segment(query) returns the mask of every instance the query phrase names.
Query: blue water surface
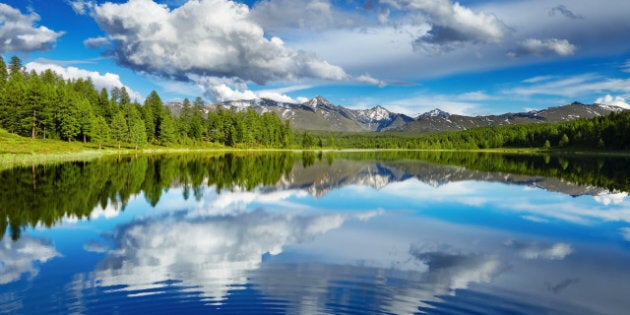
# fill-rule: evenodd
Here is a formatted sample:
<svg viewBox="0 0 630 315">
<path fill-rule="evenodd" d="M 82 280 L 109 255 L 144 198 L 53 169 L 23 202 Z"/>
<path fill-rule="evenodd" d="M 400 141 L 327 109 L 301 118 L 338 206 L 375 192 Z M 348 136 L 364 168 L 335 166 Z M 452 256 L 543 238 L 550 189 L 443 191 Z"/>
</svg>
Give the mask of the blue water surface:
<svg viewBox="0 0 630 315">
<path fill-rule="evenodd" d="M 96 206 L 87 217 L 63 216 L 51 227 L 41 225 L 26 227 L 16 241 L 6 235 L 0 243 L 0 313 L 41 314 L 247 314 L 516 314 L 625 314 L 630 308 L 630 202 L 627 192 L 565 182 L 557 179 L 538 177 L 535 185 L 477 178 L 428 181 L 416 172 L 393 178 L 396 168 L 376 161 L 351 161 L 358 171 L 335 178 L 335 167 L 348 168 L 340 158 L 329 165 L 323 162 L 306 168 L 298 162 L 277 184 L 261 184 L 252 189 L 203 185 L 194 197 L 185 198 L 183 183 L 174 181 L 162 193 L 158 203 L 152 206 L 142 191 L 124 203 L 109 202 L 106 207 Z M 540 180 L 553 182 L 553 190 L 543 184 Z M 318 167 L 315 177 L 304 173 Z M 466 169 L 451 167 L 459 172 Z"/>
</svg>

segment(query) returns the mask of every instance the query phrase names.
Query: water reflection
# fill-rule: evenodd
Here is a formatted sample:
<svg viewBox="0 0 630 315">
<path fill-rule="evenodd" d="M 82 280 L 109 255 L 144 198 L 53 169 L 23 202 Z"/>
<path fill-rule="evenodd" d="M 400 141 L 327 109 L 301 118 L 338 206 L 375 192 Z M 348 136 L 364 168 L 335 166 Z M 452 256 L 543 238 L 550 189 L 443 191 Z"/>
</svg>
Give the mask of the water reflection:
<svg viewBox="0 0 630 315">
<path fill-rule="evenodd" d="M 425 152 L 399 154 L 246 154 L 242 155 L 135 157 L 14 170 L 0 174 L 7 181 L 0 210 L 11 237 L 0 241 L 0 311 L 27 313 L 264 313 L 315 314 L 370 313 L 397 314 L 433 313 L 622 313 L 630 307 L 625 298 L 630 282 L 630 207 L 622 176 L 608 176 L 610 169 L 622 163 L 614 159 L 591 162 L 576 158 L 471 155 L 438 153 L 448 164 L 434 164 L 436 157 Z M 565 171 L 578 168 L 582 178 L 573 177 Z"/>
<path fill-rule="evenodd" d="M 77 162 L 58 165 L 21 168 L 0 172 L 0 236 L 8 229 L 13 240 L 18 239 L 23 228 L 27 226 L 54 226 L 63 218 L 74 220 L 114 215 L 125 206 L 131 197 L 141 193 L 152 206 L 156 205 L 165 191 L 172 187 L 183 187 L 183 198 L 200 200 L 203 187 L 213 187 L 218 191 L 240 189 L 249 191 L 262 185 L 268 190 L 300 189 L 320 198 L 332 190 L 349 185 L 363 185 L 380 189 L 392 184 L 414 178 L 433 187 L 469 180 L 521 185 L 553 191 L 573 196 L 590 195 L 603 205 L 619 204 L 625 200 L 630 189 L 630 177 L 624 171 L 628 161 L 624 158 L 597 158 L 495 155 L 453 152 L 368 152 L 359 154 L 339 153 L 317 154 L 305 153 L 300 156 L 286 153 L 268 154 L 229 154 L 214 156 L 149 156 L 108 159 L 91 163 Z M 102 213 L 95 213 L 93 209 L 101 209 Z"/>
<path fill-rule="evenodd" d="M 38 263 L 43 263 L 60 255 L 51 244 L 42 239 L 30 238 L 26 237 L 14 242 L 9 240 L 4 240 L 0 241 L 0 285 L 5 284 L 19 280 L 24 275 L 28 275 L 29 279 L 37 276 L 39 270 L 36 265 Z"/>
<path fill-rule="evenodd" d="M 149 291 L 164 286 L 167 280 L 177 280 L 180 284 L 199 294 L 203 301 L 218 302 L 224 300 L 229 290 L 234 290 L 247 284 L 247 273 L 259 268 L 264 254 L 279 255 L 285 246 L 305 242 L 332 229 L 339 228 L 346 220 L 354 217 L 337 214 L 307 216 L 290 213 L 272 213 L 262 210 L 256 211 L 209 217 L 192 217 L 178 214 L 138 221 L 119 228 L 115 235 L 115 249 L 107 252 L 107 257 L 100 262 L 93 276 L 98 285 L 137 294 L 148 291 L 156 293 L 161 291 Z"/>
</svg>

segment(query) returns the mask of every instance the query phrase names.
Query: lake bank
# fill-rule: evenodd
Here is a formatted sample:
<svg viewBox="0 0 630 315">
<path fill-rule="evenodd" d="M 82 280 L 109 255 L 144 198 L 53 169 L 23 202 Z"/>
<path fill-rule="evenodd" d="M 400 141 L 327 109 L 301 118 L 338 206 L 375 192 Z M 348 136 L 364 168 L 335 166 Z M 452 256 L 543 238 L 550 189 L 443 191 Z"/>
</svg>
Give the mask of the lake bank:
<svg viewBox="0 0 630 315">
<path fill-rule="evenodd" d="M 71 143 L 57 140 L 24 138 L 13 134 L 4 133 L 0 137 L 0 170 L 26 166 L 52 164 L 65 162 L 82 161 L 88 161 L 107 156 L 126 155 L 202 153 L 251 152 L 292 152 L 299 153 L 304 151 L 349 153 L 358 152 L 471 152 L 497 154 L 552 155 L 616 156 L 630 156 L 630 152 L 622 151 L 603 151 L 579 149 L 510 148 L 478 149 L 402 149 L 394 148 L 374 149 L 329 147 L 315 148 L 298 148 L 230 147 L 217 144 L 199 144 L 166 146 L 146 145 L 137 149 L 123 146 L 119 150 L 116 146 L 108 145 L 101 149 L 94 143 L 71 142 Z"/>
</svg>

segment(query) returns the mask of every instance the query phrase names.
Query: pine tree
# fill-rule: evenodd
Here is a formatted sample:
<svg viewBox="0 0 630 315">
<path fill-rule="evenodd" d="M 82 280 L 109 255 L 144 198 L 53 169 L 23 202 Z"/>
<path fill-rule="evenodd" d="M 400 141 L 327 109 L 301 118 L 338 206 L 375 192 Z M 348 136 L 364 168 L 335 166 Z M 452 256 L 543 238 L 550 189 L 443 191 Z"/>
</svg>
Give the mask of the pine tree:
<svg viewBox="0 0 630 315">
<path fill-rule="evenodd" d="M 117 87 L 115 87 L 111 90 L 110 97 L 110 102 L 113 107 L 117 109 L 121 103 L 120 101 L 121 99 L 121 89 Z"/>
<path fill-rule="evenodd" d="M 55 129 L 55 117 L 59 110 L 59 105 L 56 100 L 57 100 L 56 86 L 58 77 L 51 69 L 47 69 L 40 75 L 42 84 L 42 89 L 41 94 L 42 96 L 40 110 L 37 114 L 39 126 L 43 138 L 48 138 L 50 133 L 54 133 Z"/>
<path fill-rule="evenodd" d="M 160 141 L 160 135 L 162 132 L 162 124 L 164 113 L 163 104 L 160 97 L 156 91 L 152 91 L 149 95 L 145 100 L 144 107 L 144 112 L 145 124 L 147 127 L 147 134 L 151 142 L 152 141 Z"/>
<path fill-rule="evenodd" d="M 37 131 L 40 124 L 38 121 L 38 115 L 41 115 L 43 111 L 42 107 L 44 99 L 44 85 L 37 73 L 33 72 L 29 75 L 29 79 L 27 83 L 26 96 L 25 102 L 19 111 L 21 128 L 21 134 L 25 135 L 29 134 L 33 140 L 37 137 Z"/>
<path fill-rule="evenodd" d="M 190 138 L 190 131 L 193 113 L 191 104 L 188 98 L 185 98 L 182 104 L 182 109 L 178 121 L 178 128 L 180 136 L 186 138 Z"/>
<path fill-rule="evenodd" d="M 90 131 L 92 121 L 94 115 L 89 102 L 85 98 L 81 98 L 77 100 L 76 99 L 78 117 L 77 118 L 79 129 L 79 133 L 84 143 L 87 141 L 87 137 L 91 134 L 91 129 Z"/>
<path fill-rule="evenodd" d="M 123 86 L 120 90 L 120 104 L 122 105 L 127 104 L 131 104 L 131 100 L 129 95 L 125 87 Z"/>
<path fill-rule="evenodd" d="M 12 133 L 15 133 L 19 131 L 20 123 L 20 112 L 24 107 L 26 100 L 26 86 L 25 77 L 21 71 L 11 72 L 3 93 L 2 107 L 0 110 L 0 117 L 2 126 Z M 21 67 L 21 65 L 13 67 Z"/>
<path fill-rule="evenodd" d="M 110 129 L 105 118 L 101 116 L 94 116 L 92 119 L 90 131 L 90 137 L 91 141 L 97 143 L 100 149 L 102 148 L 102 144 L 109 140 Z"/>
<path fill-rule="evenodd" d="M 159 139 L 161 144 L 165 145 L 177 142 L 177 131 L 175 123 L 170 113 L 168 110 L 164 110 L 162 116 L 161 120 L 160 129 Z"/>
<path fill-rule="evenodd" d="M 128 134 L 127 127 L 127 123 L 123 112 L 119 112 L 113 117 L 110 129 L 111 135 L 113 140 L 117 141 L 119 150 L 121 147 L 121 143 L 126 139 Z"/>
<path fill-rule="evenodd" d="M 155 132 L 154 115 L 151 107 L 147 105 L 146 100 L 145 103 L 142 107 L 142 112 L 141 110 L 143 121 L 144 119 L 146 133 L 148 138 L 148 141 L 151 142 L 155 141 Z"/>
<path fill-rule="evenodd" d="M 145 144 L 147 140 L 146 128 L 143 120 L 138 117 L 133 117 L 130 122 L 131 128 L 131 144 L 132 142 L 135 146 L 136 151 L 139 145 Z"/>
<path fill-rule="evenodd" d="M 101 115 L 104 117 L 107 122 L 111 122 L 111 120 L 113 116 L 113 111 L 110 105 L 109 98 L 109 96 L 106 88 L 102 88 L 99 94 L 98 101 L 98 105 L 100 108 Z"/>
<path fill-rule="evenodd" d="M 5 85 L 9 75 L 6 64 L 3 57 L 0 54 L 0 90 Z"/>
<path fill-rule="evenodd" d="M 10 76 L 13 76 L 19 74 L 17 73 L 22 73 L 23 67 L 20 58 L 14 55 L 11 59 L 10 62 L 9 66 Z"/>
<path fill-rule="evenodd" d="M 205 103 L 201 97 L 197 97 L 193 104 L 193 114 L 190 127 L 190 133 L 192 138 L 196 140 L 203 140 L 207 135 L 207 129 L 208 131 L 207 122 L 207 117 L 205 114 Z"/>
<path fill-rule="evenodd" d="M 567 135 L 568 134 L 563 134 L 563 135 L 560 140 L 558 145 L 560 146 L 558 147 L 563 147 L 567 145 L 569 143 L 569 139 Z"/>
<path fill-rule="evenodd" d="M 65 104 L 61 109 L 59 114 L 60 126 L 60 131 L 62 138 L 65 138 L 69 143 L 77 135 L 79 134 L 80 130 L 79 122 L 77 118 L 78 111 L 76 109 L 73 104 Z"/>
</svg>

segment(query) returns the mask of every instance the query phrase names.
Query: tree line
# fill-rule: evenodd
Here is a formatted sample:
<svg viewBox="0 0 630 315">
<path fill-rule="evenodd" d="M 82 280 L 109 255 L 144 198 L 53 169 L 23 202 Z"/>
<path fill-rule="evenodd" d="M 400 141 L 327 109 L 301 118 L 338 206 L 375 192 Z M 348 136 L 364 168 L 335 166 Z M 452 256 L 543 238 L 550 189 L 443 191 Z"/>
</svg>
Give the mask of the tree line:
<svg viewBox="0 0 630 315">
<path fill-rule="evenodd" d="M 283 123 L 275 114 L 267 113 L 259 114 L 252 110 L 240 112 L 219 107 L 217 111 L 209 113 L 202 98 L 198 97 L 192 102 L 188 99 L 183 100 L 181 112 L 177 116 L 166 107 L 157 92 L 153 91 L 147 96 L 143 104 L 131 99 L 126 87 L 97 90 L 89 79 L 64 80 L 60 75 L 49 69 L 39 73 L 35 71 L 27 72 L 16 55 L 12 57 L 8 66 L 0 55 L 0 127 L 11 133 L 32 138 L 90 142 L 98 144 L 99 148 L 103 145 L 130 146 L 137 147 L 148 143 L 160 145 L 201 143 L 208 142 L 231 146 L 244 145 L 286 147 L 293 143 L 293 132 L 288 123 Z"/>
<path fill-rule="evenodd" d="M 630 111 L 619 112 L 613 112 L 607 116 L 601 116 L 589 119 L 581 119 L 559 123 L 516 125 L 506 126 L 476 128 L 460 132 L 440 134 L 418 139 L 415 145 L 425 148 L 452 149 L 476 149 L 512 147 L 519 148 L 568 149 L 630 150 Z"/>
<path fill-rule="evenodd" d="M 412 133 L 387 132 L 381 133 L 350 133 L 338 132 L 334 133 L 318 132 L 316 136 L 306 133 L 301 136 L 303 147 L 305 142 L 314 147 L 320 146 L 327 147 L 379 149 L 482 149 L 505 148 L 574 149 L 603 150 L 630 150 L 630 111 L 623 111 L 588 119 L 581 119 L 559 123 L 530 124 L 489 127 L 483 127 L 460 131 L 443 133 L 420 137 Z"/>
</svg>

